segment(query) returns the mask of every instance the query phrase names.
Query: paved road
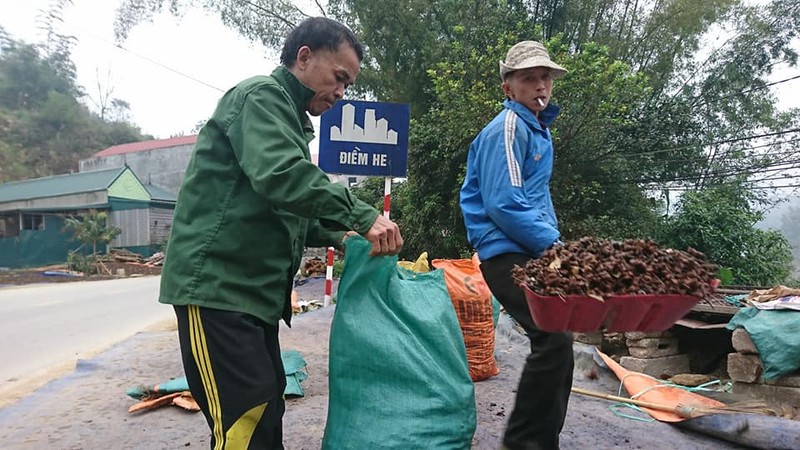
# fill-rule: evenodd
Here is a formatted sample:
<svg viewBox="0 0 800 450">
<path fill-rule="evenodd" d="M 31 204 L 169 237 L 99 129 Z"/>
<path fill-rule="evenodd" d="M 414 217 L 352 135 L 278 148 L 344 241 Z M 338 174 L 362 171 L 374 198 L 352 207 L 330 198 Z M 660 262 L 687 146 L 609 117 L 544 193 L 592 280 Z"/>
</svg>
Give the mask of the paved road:
<svg viewBox="0 0 800 450">
<path fill-rule="evenodd" d="M 172 308 L 157 302 L 160 276 L 102 281 L 58 283 L 18 287 L 0 288 L 0 381 L 0 405 L 11 396 L 17 397 L 45 382 L 72 369 L 78 359 L 88 358 L 112 345 L 148 328 L 168 326 L 174 318 Z"/>
</svg>

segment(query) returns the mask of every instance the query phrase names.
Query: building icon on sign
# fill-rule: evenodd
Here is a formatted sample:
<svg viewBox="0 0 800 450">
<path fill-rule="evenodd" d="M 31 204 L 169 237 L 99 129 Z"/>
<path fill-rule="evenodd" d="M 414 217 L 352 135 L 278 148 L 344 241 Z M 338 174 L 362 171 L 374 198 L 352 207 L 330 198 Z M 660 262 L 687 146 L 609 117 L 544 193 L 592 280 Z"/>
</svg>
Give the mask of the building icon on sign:
<svg viewBox="0 0 800 450">
<path fill-rule="evenodd" d="M 389 122 L 383 118 L 376 120 L 376 109 L 365 109 L 364 124 L 363 128 L 359 126 L 355 123 L 355 107 L 351 104 L 345 104 L 342 108 L 342 121 L 341 126 L 332 126 L 330 130 L 330 141 L 358 142 L 380 144 L 397 145 L 398 139 L 398 132 L 389 128 Z"/>
</svg>

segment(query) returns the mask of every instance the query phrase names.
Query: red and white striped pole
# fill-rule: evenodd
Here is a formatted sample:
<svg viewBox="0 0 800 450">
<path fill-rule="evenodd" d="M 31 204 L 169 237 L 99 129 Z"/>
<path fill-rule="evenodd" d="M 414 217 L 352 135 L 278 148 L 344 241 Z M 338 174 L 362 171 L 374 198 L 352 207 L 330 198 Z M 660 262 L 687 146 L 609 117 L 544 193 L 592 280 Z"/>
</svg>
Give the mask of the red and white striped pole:
<svg viewBox="0 0 800 450">
<path fill-rule="evenodd" d="M 385 177 L 384 190 L 384 199 L 383 214 L 386 219 L 390 219 L 390 205 L 391 201 L 390 199 L 391 193 L 392 177 Z"/>
<path fill-rule="evenodd" d="M 326 273 L 325 288 L 324 296 L 323 305 L 325 307 L 329 306 L 331 298 L 332 290 L 333 271 L 334 257 L 334 247 L 328 247 L 327 250 Z"/>
</svg>

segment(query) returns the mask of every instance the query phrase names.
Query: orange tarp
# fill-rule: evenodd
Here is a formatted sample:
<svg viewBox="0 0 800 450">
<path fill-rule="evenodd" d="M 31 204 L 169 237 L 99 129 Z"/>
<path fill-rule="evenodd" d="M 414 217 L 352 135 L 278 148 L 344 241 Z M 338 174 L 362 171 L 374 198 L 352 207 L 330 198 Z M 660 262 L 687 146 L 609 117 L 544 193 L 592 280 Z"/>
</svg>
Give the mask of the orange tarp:
<svg viewBox="0 0 800 450">
<path fill-rule="evenodd" d="M 674 408 L 683 407 L 703 409 L 711 409 L 726 406 L 723 403 L 673 386 L 667 385 L 648 375 L 641 373 L 627 370 L 612 359 L 598 350 L 598 353 L 606 364 L 622 382 L 629 395 L 634 399 Z M 654 419 L 664 422 L 680 422 L 687 418 L 675 413 L 641 407 Z"/>
</svg>

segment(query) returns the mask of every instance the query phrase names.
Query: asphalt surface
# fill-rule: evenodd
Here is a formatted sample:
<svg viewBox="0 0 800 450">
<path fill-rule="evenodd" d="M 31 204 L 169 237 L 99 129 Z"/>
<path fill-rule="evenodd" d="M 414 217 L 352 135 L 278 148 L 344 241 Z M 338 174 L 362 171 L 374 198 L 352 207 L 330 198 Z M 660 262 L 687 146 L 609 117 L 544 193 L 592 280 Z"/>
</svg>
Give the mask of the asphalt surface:
<svg viewBox="0 0 800 450">
<path fill-rule="evenodd" d="M 172 308 L 157 302 L 160 277 L 147 277 L 100 281 L 90 281 L 42 284 L 0 288 L 0 400 L 0 406 L 14 400 L 52 378 L 72 371 L 77 361 L 91 357 L 140 331 L 175 320 Z"/>
<path fill-rule="evenodd" d="M 73 372 L 53 380 L 22 399 L 0 410 L 0 448 L 8 450 L 25 449 L 148 449 L 208 448 L 210 434 L 201 413 L 189 413 L 172 405 L 131 415 L 126 411 L 135 401 L 124 394 L 129 387 L 156 384 L 182 375 L 176 332 L 172 331 L 149 331 L 135 334 L 94 357 L 79 360 Z M 723 449 L 736 448 L 724 442 L 657 422 L 644 422 L 621 417 L 610 411 L 608 402 L 573 395 L 562 435 L 562 449 Z M 302 383 L 305 397 L 288 400 L 284 423 L 284 444 L 287 449 L 320 449 L 327 411 L 327 370 L 329 329 L 335 305 L 295 316 L 292 329 L 282 326 L 281 333 L 282 348 L 299 350 L 308 364 L 309 378 Z M 527 339 L 518 333 L 503 313 L 496 334 L 496 358 L 502 373 L 494 378 L 475 384 L 478 421 L 472 449 L 498 449 L 507 418 L 513 406 L 515 386 L 528 348 Z M 599 369 L 597 378 L 591 379 L 587 376 L 595 367 L 589 348 L 576 344 L 575 385 L 614 394 L 619 383 L 606 369 Z M 322 299 L 322 283 L 310 283 L 298 288 L 301 300 Z"/>
</svg>

